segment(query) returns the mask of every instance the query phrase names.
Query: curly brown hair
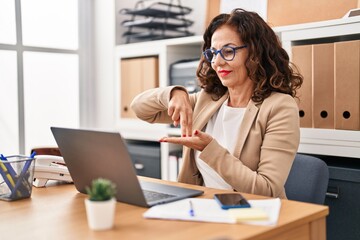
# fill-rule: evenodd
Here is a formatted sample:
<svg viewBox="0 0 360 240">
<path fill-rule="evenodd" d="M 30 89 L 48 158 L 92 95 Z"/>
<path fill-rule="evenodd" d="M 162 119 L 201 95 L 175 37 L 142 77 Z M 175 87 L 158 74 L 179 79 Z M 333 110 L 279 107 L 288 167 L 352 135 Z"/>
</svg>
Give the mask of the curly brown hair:
<svg viewBox="0 0 360 240">
<path fill-rule="evenodd" d="M 253 102 L 261 102 L 273 92 L 279 92 L 288 94 L 296 98 L 296 90 L 301 86 L 303 79 L 296 66 L 290 62 L 287 52 L 283 49 L 279 40 L 275 33 L 263 19 L 256 13 L 237 8 L 232 11 L 231 14 L 220 14 L 213 19 L 205 31 L 203 38 L 204 41 L 202 49 L 204 51 L 211 47 L 211 38 L 215 31 L 221 26 L 226 25 L 233 27 L 237 30 L 242 41 L 247 47 L 249 53 L 247 58 L 245 64 L 249 78 L 254 82 L 254 91 L 252 97 Z M 197 71 L 197 76 L 200 82 L 201 87 L 207 92 L 213 95 L 214 99 L 218 99 L 227 92 L 227 87 L 223 86 L 219 78 L 209 62 L 202 55 Z"/>
</svg>

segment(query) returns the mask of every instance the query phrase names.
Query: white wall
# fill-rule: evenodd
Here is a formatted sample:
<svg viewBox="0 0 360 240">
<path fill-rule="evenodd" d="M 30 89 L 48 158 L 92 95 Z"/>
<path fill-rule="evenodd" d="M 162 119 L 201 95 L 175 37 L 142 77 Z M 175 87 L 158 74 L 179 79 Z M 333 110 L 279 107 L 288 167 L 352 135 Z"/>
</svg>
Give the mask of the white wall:
<svg viewBox="0 0 360 240">
<path fill-rule="evenodd" d="M 114 110 L 115 99 L 114 94 L 116 90 L 114 88 L 115 79 L 114 75 L 115 53 L 114 49 L 115 47 L 115 4 L 113 0 L 94 0 L 94 62 L 94 92 L 95 98 L 92 116 L 88 116 L 94 118 L 93 122 L 96 128 L 114 128 L 115 125 L 114 121 L 115 119 Z"/>
</svg>

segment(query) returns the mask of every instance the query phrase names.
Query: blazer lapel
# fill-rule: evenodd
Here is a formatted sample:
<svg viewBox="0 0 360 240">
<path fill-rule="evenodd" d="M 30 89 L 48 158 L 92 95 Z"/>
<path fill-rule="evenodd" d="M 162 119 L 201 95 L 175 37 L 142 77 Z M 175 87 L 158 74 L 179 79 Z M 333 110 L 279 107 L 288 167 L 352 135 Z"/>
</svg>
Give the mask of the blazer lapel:
<svg viewBox="0 0 360 240">
<path fill-rule="evenodd" d="M 228 93 L 223 96 L 217 101 L 206 99 L 199 100 L 198 108 L 194 109 L 194 114 L 193 129 L 197 129 L 202 130 L 214 113 L 220 108 L 223 103 L 228 97 Z M 259 110 L 258 106 L 251 100 L 250 100 L 246 109 L 246 112 L 242 121 L 239 131 L 240 131 L 234 154 L 239 159 L 243 147 L 249 133 L 252 125 L 256 117 Z M 200 105 L 200 101 L 202 102 Z"/>
<path fill-rule="evenodd" d="M 243 118 L 239 131 L 240 131 L 238 141 L 237 141 L 234 153 L 235 157 L 240 158 L 240 155 L 243 147 L 252 125 L 256 117 L 259 110 L 259 109 L 252 100 L 250 100 Z"/>
</svg>

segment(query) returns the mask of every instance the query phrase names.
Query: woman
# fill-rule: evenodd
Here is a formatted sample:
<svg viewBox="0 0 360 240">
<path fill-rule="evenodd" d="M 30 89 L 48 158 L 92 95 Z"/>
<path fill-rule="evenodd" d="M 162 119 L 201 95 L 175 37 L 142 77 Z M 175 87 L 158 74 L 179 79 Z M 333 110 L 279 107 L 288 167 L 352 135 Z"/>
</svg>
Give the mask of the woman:
<svg viewBox="0 0 360 240">
<path fill-rule="evenodd" d="M 148 90 L 137 96 L 132 103 L 132 108 L 140 119 L 153 123 L 172 123 L 181 125 L 181 137 L 164 137 L 159 141 L 184 145 L 183 156 L 183 165 L 177 181 L 223 189 L 232 189 L 236 191 L 276 197 L 286 198 L 284 186 L 298 148 L 300 135 L 299 128 L 298 108 L 294 98 L 303 78 L 291 68 L 288 55 L 281 45 L 272 29 L 266 24 L 258 14 L 240 9 L 234 9 L 231 14 L 221 14 L 214 18 L 204 33 L 203 55 L 197 70 L 197 76 L 201 84 L 202 90 L 195 94 L 188 94 L 182 86 L 173 86 Z"/>
</svg>

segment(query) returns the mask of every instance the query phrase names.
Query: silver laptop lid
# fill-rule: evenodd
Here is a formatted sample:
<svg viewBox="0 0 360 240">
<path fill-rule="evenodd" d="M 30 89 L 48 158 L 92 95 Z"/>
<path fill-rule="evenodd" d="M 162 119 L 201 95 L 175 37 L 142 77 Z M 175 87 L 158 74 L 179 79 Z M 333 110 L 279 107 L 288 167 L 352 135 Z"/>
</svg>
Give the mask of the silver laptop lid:
<svg viewBox="0 0 360 240">
<path fill-rule="evenodd" d="M 137 205 L 143 206 L 147 205 L 134 168 L 131 161 L 127 148 L 119 133 L 107 132 L 101 132 L 89 130 L 61 128 L 51 127 L 51 129 L 74 183 L 77 190 L 82 193 L 86 193 L 85 187 L 90 185 L 92 180 L 101 177 L 106 178 L 114 182 L 117 187 L 117 192 L 116 197 L 118 201 L 125 202 Z"/>
<path fill-rule="evenodd" d="M 50 127 L 77 190 L 82 193 L 86 193 L 85 187 L 90 185 L 92 180 L 100 177 L 109 179 L 116 184 L 117 192 L 116 196 L 117 200 L 123 202 L 145 207 L 149 207 L 154 205 L 200 195 L 203 194 L 203 191 L 157 183 L 143 182 L 140 184 L 127 147 L 119 132 L 105 132 L 90 130 Z M 171 195 L 172 196 L 165 199 L 153 200 L 152 202 L 146 201 L 143 190 Z"/>
</svg>

